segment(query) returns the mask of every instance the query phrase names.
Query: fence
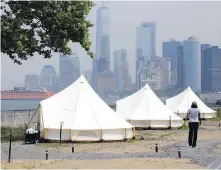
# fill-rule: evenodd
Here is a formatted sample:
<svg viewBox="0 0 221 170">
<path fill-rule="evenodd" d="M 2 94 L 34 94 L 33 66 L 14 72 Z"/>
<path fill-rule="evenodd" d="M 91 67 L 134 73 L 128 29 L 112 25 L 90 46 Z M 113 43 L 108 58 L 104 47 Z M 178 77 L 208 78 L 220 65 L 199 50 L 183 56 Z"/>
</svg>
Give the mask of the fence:
<svg viewBox="0 0 221 170">
<path fill-rule="evenodd" d="M 24 125 L 24 124 L 29 122 L 32 118 L 36 110 L 37 109 L 25 109 L 21 110 L 1 110 L 1 126 L 13 126 Z M 115 105 L 110 105 L 110 106 L 114 111 L 115 109 Z M 33 121 L 38 121 L 36 120 L 35 120 Z"/>
<path fill-rule="evenodd" d="M 33 116 L 35 112 L 35 109 L 26 109 L 22 110 L 1 110 L 1 126 L 11 126 L 24 125 L 24 124 L 29 122 Z"/>
</svg>

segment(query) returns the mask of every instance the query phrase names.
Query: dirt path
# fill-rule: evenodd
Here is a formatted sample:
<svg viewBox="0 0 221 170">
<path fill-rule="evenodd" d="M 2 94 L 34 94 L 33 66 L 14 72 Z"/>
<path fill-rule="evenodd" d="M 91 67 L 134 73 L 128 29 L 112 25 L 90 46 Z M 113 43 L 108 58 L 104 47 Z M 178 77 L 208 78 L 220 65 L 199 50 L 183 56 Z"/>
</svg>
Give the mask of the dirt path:
<svg viewBox="0 0 221 170">
<path fill-rule="evenodd" d="M 1 154 L 2 160 L 2 168 L 11 168 L 15 165 L 21 168 L 31 168 L 35 167 L 40 168 L 88 168 L 92 167 L 97 168 L 148 168 L 156 169 L 163 168 L 175 168 L 179 169 L 184 168 L 192 168 L 190 169 L 206 167 L 213 161 L 214 161 L 219 154 L 219 146 L 221 146 L 221 129 L 214 125 L 205 125 L 200 128 L 197 147 L 193 149 L 188 146 L 186 141 L 188 133 L 188 130 L 168 130 L 138 131 L 137 133 L 138 139 L 140 135 L 144 136 L 144 140 L 140 140 L 129 142 L 99 143 L 75 144 L 75 153 L 71 154 L 71 144 L 62 144 L 62 148 L 57 144 L 24 145 L 20 142 L 13 142 L 12 149 L 12 163 L 7 165 L 6 161 L 8 157 L 8 143 L 2 143 L 2 150 Z M 45 161 L 45 149 L 49 150 L 49 161 Z M 159 152 L 155 154 L 155 143 L 158 143 L 159 148 Z M 178 159 L 178 149 L 181 150 L 182 159 Z"/>
</svg>

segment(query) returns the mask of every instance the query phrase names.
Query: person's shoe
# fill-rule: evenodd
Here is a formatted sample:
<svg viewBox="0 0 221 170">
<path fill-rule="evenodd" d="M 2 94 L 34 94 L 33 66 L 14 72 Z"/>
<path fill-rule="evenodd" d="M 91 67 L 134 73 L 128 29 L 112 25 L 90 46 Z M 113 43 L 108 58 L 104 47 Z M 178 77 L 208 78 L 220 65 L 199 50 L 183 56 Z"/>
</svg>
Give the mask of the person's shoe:
<svg viewBox="0 0 221 170">
<path fill-rule="evenodd" d="M 197 146 L 192 146 L 192 148 L 195 148 Z"/>
<path fill-rule="evenodd" d="M 192 146 L 192 144 L 189 144 L 189 146 Z"/>
</svg>

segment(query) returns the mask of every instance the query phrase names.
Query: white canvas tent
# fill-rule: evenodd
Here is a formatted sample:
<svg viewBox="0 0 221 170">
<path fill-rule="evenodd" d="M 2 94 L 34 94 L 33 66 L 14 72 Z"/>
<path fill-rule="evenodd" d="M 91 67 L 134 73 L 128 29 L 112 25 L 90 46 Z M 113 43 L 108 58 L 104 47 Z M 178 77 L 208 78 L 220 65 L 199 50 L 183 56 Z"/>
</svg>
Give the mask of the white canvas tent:
<svg viewBox="0 0 221 170">
<path fill-rule="evenodd" d="M 141 89 L 137 92 L 123 99 L 117 101 L 116 108 L 117 113 L 119 114 L 125 119 L 129 122 L 136 127 L 149 128 L 162 128 L 175 127 L 179 127 L 183 125 L 183 120 L 166 107 L 162 101 L 158 98 L 149 86 L 148 84 Z"/>
<path fill-rule="evenodd" d="M 166 100 L 166 104 L 168 108 L 169 108 L 175 113 L 179 116 L 183 118 L 185 118 L 188 110 L 190 108 L 193 101 L 197 102 L 198 107 L 200 110 L 202 119 L 203 118 L 210 118 L 215 117 L 215 115 L 216 111 L 213 110 L 205 105 L 200 99 L 192 90 L 189 86 L 188 88 L 184 90 L 184 91 L 173 97 Z"/>
<path fill-rule="evenodd" d="M 126 121 L 119 115 L 116 114 L 95 92 L 84 77 L 82 76 L 68 87 L 62 91 L 49 98 L 45 100 L 41 101 L 36 113 L 39 115 L 40 123 L 40 132 L 41 136 L 45 139 L 56 140 L 60 140 L 60 123 L 63 122 L 62 131 L 62 140 L 83 141 L 89 141 L 112 140 L 121 140 L 125 139 L 132 138 L 134 134 L 133 126 Z"/>
</svg>

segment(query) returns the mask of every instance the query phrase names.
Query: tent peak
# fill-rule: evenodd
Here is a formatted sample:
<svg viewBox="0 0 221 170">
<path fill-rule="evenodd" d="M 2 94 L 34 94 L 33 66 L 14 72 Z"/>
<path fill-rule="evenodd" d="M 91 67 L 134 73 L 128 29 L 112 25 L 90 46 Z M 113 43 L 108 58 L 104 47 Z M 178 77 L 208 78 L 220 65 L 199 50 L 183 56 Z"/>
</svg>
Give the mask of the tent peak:
<svg viewBox="0 0 221 170">
<path fill-rule="evenodd" d="M 150 89 L 150 86 L 147 84 L 146 84 L 143 89 L 146 90 Z"/>
<path fill-rule="evenodd" d="M 190 91 L 192 90 L 190 86 L 187 86 L 189 87 L 185 90 Z"/>
<path fill-rule="evenodd" d="M 88 82 L 82 73 L 81 75 L 78 79 L 79 82 L 82 83 L 87 83 Z"/>
</svg>

